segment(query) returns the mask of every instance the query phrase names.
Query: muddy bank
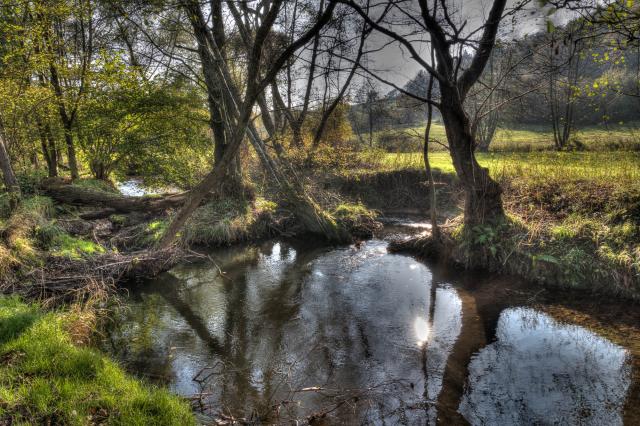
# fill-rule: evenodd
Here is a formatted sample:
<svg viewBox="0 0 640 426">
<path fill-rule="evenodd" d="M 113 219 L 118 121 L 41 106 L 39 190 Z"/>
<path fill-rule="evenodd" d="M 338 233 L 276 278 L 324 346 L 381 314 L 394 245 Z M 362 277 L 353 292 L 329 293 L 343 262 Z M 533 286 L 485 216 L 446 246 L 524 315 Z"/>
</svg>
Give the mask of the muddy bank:
<svg viewBox="0 0 640 426">
<path fill-rule="evenodd" d="M 404 169 L 395 171 L 340 175 L 330 177 L 325 179 L 323 183 L 325 187 L 333 189 L 342 195 L 361 202 L 369 207 L 390 215 L 397 214 L 426 214 L 429 208 L 428 191 L 426 177 L 423 170 L 415 169 Z M 434 177 L 438 190 L 440 203 L 439 208 L 444 212 L 455 206 L 460 194 L 455 176 L 451 174 L 440 173 L 436 171 Z"/>
</svg>

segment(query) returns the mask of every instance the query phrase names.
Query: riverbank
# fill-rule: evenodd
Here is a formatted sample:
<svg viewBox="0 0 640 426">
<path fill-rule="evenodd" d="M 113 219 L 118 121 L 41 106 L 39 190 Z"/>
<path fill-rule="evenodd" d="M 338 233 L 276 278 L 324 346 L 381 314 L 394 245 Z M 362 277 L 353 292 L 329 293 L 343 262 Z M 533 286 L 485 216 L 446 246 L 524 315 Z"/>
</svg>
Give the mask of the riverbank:
<svg viewBox="0 0 640 426">
<path fill-rule="evenodd" d="M 14 297 L 0 297 L 0 424 L 61 424 L 192 425 L 196 423 L 188 402 L 162 389 L 143 383 L 130 377 L 115 363 L 95 350 L 85 346 L 93 332 L 95 316 L 89 311 L 59 311 L 45 312 L 36 305 L 25 303 Z"/>
<path fill-rule="evenodd" d="M 71 183 L 60 179 L 50 179 L 23 187 L 24 199 L 14 211 L 0 203 L 0 292 L 18 294 L 30 299 L 55 299 L 54 303 L 93 299 L 107 299 L 119 282 L 129 278 L 138 279 L 156 274 L 189 257 L 200 256 L 194 249 L 230 245 L 277 236 L 296 236 L 305 232 L 293 213 L 261 195 L 212 198 L 198 208 L 180 233 L 177 245 L 168 250 L 157 251 L 155 247 L 185 195 L 180 193 L 137 196 L 122 196 L 112 183 L 83 179 Z M 358 203 L 346 203 L 339 197 L 330 197 L 322 206 L 336 225 L 355 238 L 368 238 L 380 225 L 375 219 L 375 213 Z"/>
<path fill-rule="evenodd" d="M 640 184 L 636 177 L 639 172 L 629 158 L 609 164 L 608 172 L 599 165 L 599 172 L 590 174 L 577 163 L 563 160 L 556 162 L 528 162 L 496 161 L 487 164 L 492 174 L 502 185 L 507 221 L 498 225 L 465 229 L 462 224 L 461 209 L 463 193 L 448 163 L 435 170 L 437 194 L 437 210 L 444 244 L 435 251 L 429 236 L 421 236 L 413 240 L 394 245 L 394 249 L 407 251 L 421 256 L 436 257 L 464 268 L 482 268 L 493 272 L 517 275 L 542 286 L 577 289 L 589 293 L 640 300 Z M 328 183 L 343 193 L 372 207 L 390 211 L 419 208 L 427 218 L 429 207 L 425 175 L 420 163 L 400 164 L 395 170 L 384 163 L 367 169 L 331 177 Z M 635 159 L 638 153 L 627 153 Z"/>
</svg>

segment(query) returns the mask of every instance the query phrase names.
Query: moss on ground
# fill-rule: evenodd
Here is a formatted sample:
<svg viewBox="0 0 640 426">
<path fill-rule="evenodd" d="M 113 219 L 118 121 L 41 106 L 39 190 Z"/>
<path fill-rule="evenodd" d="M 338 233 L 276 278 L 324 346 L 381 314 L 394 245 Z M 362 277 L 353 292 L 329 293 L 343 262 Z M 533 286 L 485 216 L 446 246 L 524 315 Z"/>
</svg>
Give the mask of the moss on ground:
<svg viewBox="0 0 640 426">
<path fill-rule="evenodd" d="M 181 425 L 196 424 L 188 403 L 164 390 L 146 384 L 127 376 L 118 365 L 93 349 L 75 346 L 69 330 L 77 328 L 73 323 L 78 320 L 76 315 L 60 312 L 45 313 L 35 306 L 26 304 L 17 299 L 2 297 L 0 301 L 0 413 L 0 422 L 10 424 L 48 424 Z"/>
<path fill-rule="evenodd" d="M 85 178 L 81 179 L 73 180 L 73 185 L 83 188 L 98 190 L 111 193 L 119 194 L 118 189 L 110 182 L 104 180 Z"/>
<path fill-rule="evenodd" d="M 376 230 L 380 229 L 382 225 L 377 220 L 378 212 L 370 209 L 361 203 L 349 203 L 343 202 L 335 207 L 331 212 L 331 214 L 339 224 L 343 227 L 352 235 L 359 237 L 371 237 Z"/>
</svg>

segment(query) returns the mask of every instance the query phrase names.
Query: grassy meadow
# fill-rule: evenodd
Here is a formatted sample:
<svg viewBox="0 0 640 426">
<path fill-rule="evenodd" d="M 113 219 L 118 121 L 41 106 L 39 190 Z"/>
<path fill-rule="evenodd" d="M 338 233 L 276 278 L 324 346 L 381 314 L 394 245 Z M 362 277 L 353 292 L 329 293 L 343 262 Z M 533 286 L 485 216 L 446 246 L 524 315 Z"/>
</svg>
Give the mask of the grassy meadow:
<svg viewBox="0 0 640 426">
<path fill-rule="evenodd" d="M 541 151 L 537 152 L 501 152 L 477 153 L 478 162 L 488 168 L 495 178 L 521 176 L 533 179 L 579 179 L 603 181 L 616 181 L 631 182 L 640 179 L 640 152 L 622 151 L 588 151 L 572 152 Z M 379 165 L 382 170 L 416 169 L 424 167 L 422 153 L 386 153 L 381 156 Z M 453 173 L 454 169 L 449 153 L 442 151 L 430 153 L 430 161 L 433 168 L 445 173 Z"/>
<path fill-rule="evenodd" d="M 610 125 L 606 127 L 602 125 L 592 126 L 576 129 L 572 135 L 572 145 L 580 149 L 592 151 L 631 150 L 640 151 L 640 125 L 635 123 Z M 505 152 L 519 152 L 542 151 L 554 149 L 553 134 L 551 128 L 539 126 L 505 127 L 498 128 L 490 146 L 490 151 Z M 375 145 L 382 145 L 385 140 L 412 140 L 416 146 L 420 146 L 424 137 L 425 125 L 413 127 L 384 130 L 373 133 L 373 141 Z M 435 151 L 443 151 L 447 141 L 444 126 L 437 122 L 432 124 L 431 137 L 434 142 L 431 149 Z"/>
<path fill-rule="evenodd" d="M 542 127 L 512 128 L 499 128 L 487 153 L 477 152 L 476 156 L 481 165 L 488 167 L 495 178 L 522 176 L 531 179 L 547 179 L 594 180 L 600 182 L 633 182 L 640 179 L 640 127 L 634 125 L 624 126 L 619 125 L 608 129 L 601 126 L 576 130 L 572 139 L 574 149 L 560 152 L 554 149 L 552 132 Z M 374 143 L 380 145 L 382 140 L 393 141 L 396 136 L 398 139 L 412 137 L 415 152 L 378 152 L 374 154 L 367 154 L 367 167 L 355 171 L 355 173 L 365 173 L 373 171 L 387 171 L 424 168 L 421 146 L 425 126 L 382 131 L 374 133 Z M 454 168 L 449 155 L 445 148 L 446 138 L 443 125 L 435 122 L 431 132 L 432 141 L 430 159 L 432 167 L 444 173 L 454 173 Z"/>
</svg>

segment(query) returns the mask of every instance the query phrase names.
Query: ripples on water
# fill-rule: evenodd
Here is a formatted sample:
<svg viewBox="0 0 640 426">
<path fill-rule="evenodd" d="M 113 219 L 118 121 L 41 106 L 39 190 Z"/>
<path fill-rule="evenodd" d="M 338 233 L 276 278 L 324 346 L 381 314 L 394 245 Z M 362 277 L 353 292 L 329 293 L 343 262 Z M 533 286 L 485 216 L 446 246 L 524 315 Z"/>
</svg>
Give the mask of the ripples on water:
<svg viewBox="0 0 640 426">
<path fill-rule="evenodd" d="M 315 247 L 311 244 L 277 242 L 213 252 L 212 256 L 225 275 L 210 264 L 184 265 L 133 291 L 108 337 L 112 350 L 131 370 L 169 385 L 175 392 L 188 396 L 204 392 L 203 403 L 212 415 L 221 410 L 236 416 L 280 423 L 326 412 L 330 423 L 435 423 L 437 415 L 452 419 L 462 416 L 472 424 L 622 424 L 621 415 L 630 381 L 630 362 L 626 350 L 580 327 L 560 324 L 541 312 L 528 308 L 507 308 L 500 313 L 493 335 L 480 337 L 473 327 L 497 321 L 481 316 L 473 298 L 452 283 L 442 281 L 430 268 L 408 256 L 387 253 L 385 241 L 371 240 L 360 249 Z M 480 341 L 479 351 L 460 365 L 455 362 Z M 454 401 L 452 410 L 443 401 Z"/>
</svg>

